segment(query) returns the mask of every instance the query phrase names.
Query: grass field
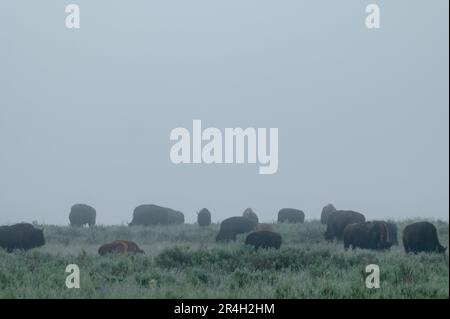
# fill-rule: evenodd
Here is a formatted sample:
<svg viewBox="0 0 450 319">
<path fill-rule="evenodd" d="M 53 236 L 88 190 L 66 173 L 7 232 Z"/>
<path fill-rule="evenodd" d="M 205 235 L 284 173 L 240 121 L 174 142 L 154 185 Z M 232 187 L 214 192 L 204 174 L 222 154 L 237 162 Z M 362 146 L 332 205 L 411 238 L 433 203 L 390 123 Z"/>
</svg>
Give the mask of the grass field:
<svg viewBox="0 0 450 319">
<path fill-rule="evenodd" d="M 394 246 L 389 252 L 377 252 L 366 250 L 345 251 L 341 242 L 328 243 L 323 240 L 324 226 L 315 220 L 302 224 L 277 224 L 274 229 L 284 237 L 281 250 L 255 250 L 243 245 L 244 235 L 235 242 L 223 244 L 215 243 L 218 225 L 201 228 L 196 225 L 158 226 L 151 227 L 99 226 L 92 228 L 76 228 L 61 226 L 43 226 L 47 244 L 43 247 L 26 252 L 7 253 L 0 249 L 0 298 L 449 298 L 449 255 L 429 254 L 405 255 L 399 238 L 400 246 Z M 146 255 L 98 257 L 97 251 L 101 244 L 116 239 L 127 239 L 135 241 L 145 251 Z M 377 264 L 380 268 L 381 288 L 368 290 L 365 285 L 365 267 L 369 264 Z M 67 264 L 76 264 L 80 267 L 81 289 L 68 289 L 65 285 Z M 447 222 L 435 221 L 441 243 L 448 247 L 449 227 Z M 398 222 L 400 238 L 404 226 L 413 221 Z"/>
</svg>

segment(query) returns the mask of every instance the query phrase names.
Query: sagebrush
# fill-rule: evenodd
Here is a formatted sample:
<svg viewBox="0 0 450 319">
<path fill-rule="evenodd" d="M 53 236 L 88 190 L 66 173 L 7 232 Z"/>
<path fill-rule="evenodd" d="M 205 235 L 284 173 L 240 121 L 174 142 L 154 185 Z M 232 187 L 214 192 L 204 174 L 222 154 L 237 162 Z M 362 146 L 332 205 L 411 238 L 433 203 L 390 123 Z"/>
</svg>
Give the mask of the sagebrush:
<svg viewBox="0 0 450 319">
<path fill-rule="evenodd" d="M 309 221 L 302 224 L 276 224 L 273 229 L 283 235 L 283 243 L 280 250 L 255 250 L 243 244 L 245 236 L 240 236 L 236 242 L 216 243 L 215 238 L 219 226 L 215 224 L 205 227 L 190 224 L 169 226 L 140 227 L 118 226 L 98 226 L 90 228 L 78 228 L 66 226 L 43 226 L 47 244 L 43 247 L 26 252 L 18 251 L 9 254 L 0 249 L 0 298 L 449 298 L 449 264 L 448 253 L 443 255 L 431 253 L 414 255 L 405 253 L 400 243 L 403 226 L 413 221 L 399 221 L 399 246 L 394 246 L 390 251 L 380 252 L 365 250 L 345 251 L 341 242 L 326 242 L 323 238 L 325 227 L 317 221 Z M 112 255 L 104 257 L 98 256 L 97 251 L 101 244 L 118 239 L 134 240 L 145 251 L 146 255 Z M 381 277 L 381 289 L 368 289 L 365 285 L 365 267 L 369 264 L 380 265 Z M 81 289 L 66 289 L 65 282 L 67 274 L 65 270 L 68 264 L 77 264 L 81 272 Z M 449 222 L 434 221 L 442 244 L 448 246 Z"/>
</svg>

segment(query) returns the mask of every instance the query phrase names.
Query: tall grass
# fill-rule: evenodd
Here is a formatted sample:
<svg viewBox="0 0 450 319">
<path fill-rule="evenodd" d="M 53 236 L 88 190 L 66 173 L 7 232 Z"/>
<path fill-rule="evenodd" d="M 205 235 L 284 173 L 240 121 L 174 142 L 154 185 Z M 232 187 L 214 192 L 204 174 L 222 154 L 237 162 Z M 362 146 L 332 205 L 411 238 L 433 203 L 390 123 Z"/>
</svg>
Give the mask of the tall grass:
<svg viewBox="0 0 450 319">
<path fill-rule="evenodd" d="M 77 228 L 58 226 L 43 226 L 47 244 L 43 247 L 26 252 L 16 252 L 9 254 L 0 249 L 0 298 L 449 298 L 449 255 L 429 254 L 406 255 L 400 245 L 386 252 L 377 252 L 366 250 L 345 251 L 339 242 L 330 243 L 323 240 L 324 226 L 315 220 L 298 225 L 278 224 L 274 228 L 284 237 L 281 250 L 255 250 L 243 245 L 244 235 L 235 242 L 217 244 L 214 239 L 218 231 L 218 225 L 202 228 L 195 225 L 140 227 L 114 226 L 87 228 Z M 126 239 L 136 241 L 147 254 L 135 256 L 97 256 L 97 250 L 101 244 L 116 239 Z M 369 264 L 380 265 L 381 286 L 378 290 L 365 288 L 365 267 Z M 65 269 L 68 264 L 78 264 L 81 272 L 81 289 L 68 289 L 65 285 L 66 276 Z M 447 222 L 435 221 L 441 243 L 448 246 L 449 226 Z M 401 221 L 399 225 L 399 241 L 401 245 L 402 228 L 412 221 Z"/>
</svg>

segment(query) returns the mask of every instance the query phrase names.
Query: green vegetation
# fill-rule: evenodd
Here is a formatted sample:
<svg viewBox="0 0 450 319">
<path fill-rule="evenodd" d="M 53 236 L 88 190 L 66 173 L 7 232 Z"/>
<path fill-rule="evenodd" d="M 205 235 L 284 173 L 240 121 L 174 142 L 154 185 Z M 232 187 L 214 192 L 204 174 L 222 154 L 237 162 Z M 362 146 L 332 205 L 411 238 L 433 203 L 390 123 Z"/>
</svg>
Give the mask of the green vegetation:
<svg viewBox="0 0 450 319">
<path fill-rule="evenodd" d="M 0 249 L 0 298 L 449 298 L 449 255 L 429 254 L 406 255 L 401 246 L 395 246 L 388 252 L 377 252 L 366 250 L 345 251 L 340 242 L 328 243 L 323 240 L 324 226 L 315 220 L 304 224 L 291 225 L 287 224 L 274 225 L 276 231 L 282 234 L 284 242 L 280 250 L 255 250 L 243 245 L 244 236 L 240 236 L 236 242 L 221 244 L 215 242 L 218 225 L 202 228 L 195 225 L 160 226 L 154 227 L 98 226 L 90 229 L 58 226 L 43 226 L 48 245 L 26 252 L 19 251 L 9 254 Z M 114 255 L 103 257 L 96 255 L 100 244 L 116 239 L 133 240 L 145 251 L 146 255 L 126 256 Z M 381 289 L 366 289 L 365 284 L 365 267 L 369 264 L 380 265 Z M 81 272 L 81 289 L 67 289 L 65 285 L 66 276 L 65 269 L 68 264 L 78 264 Z M 435 221 L 442 245 L 448 246 L 449 226 L 447 222 Z M 413 221 L 401 221 L 399 225 L 399 238 L 404 226 Z"/>
</svg>

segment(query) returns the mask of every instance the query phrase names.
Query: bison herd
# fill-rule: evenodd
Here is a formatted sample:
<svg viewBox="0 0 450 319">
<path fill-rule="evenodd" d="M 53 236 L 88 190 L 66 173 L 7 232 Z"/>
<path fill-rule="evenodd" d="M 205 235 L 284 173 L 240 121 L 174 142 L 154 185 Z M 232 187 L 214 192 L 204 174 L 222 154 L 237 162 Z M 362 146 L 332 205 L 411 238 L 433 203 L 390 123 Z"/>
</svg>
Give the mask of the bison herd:
<svg viewBox="0 0 450 319">
<path fill-rule="evenodd" d="M 363 214 L 349 210 L 337 210 L 331 203 L 322 208 L 321 222 L 327 226 L 323 238 L 329 241 L 336 240 L 343 241 L 345 250 L 357 248 L 379 250 L 386 250 L 397 244 L 397 225 L 391 222 L 376 220 L 368 222 Z M 222 221 L 216 238 L 216 242 L 231 241 L 236 240 L 238 235 L 246 234 L 245 244 L 257 248 L 272 248 L 279 249 L 282 243 L 282 236 L 278 233 L 273 231 L 273 225 L 260 223 L 257 215 L 251 208 L 247 208 L 241 216 L 230 217 Z M 403 233 L 403 245 L 406 253 L 431 252 L 445 252 L 446 248 L 440 244 L 435 226 L 427 221 L 413 223 L 405 227 Z M 42 230 L 26 223 L 16 224 L 16 225 L 0 227 L 0 247 L 10 252 L 16 249 L 27 250 L 45 245 L 45 238 Z M 139 205 L 134 211 L 130 226 L 141 225 L 141 226 L 183 224 L 185 221 L 183 213 L 172 209 L 155 205 Z M 96 222 L 96 210 L 91 206 L 84 204 L 75 204 L 70 211 L 69 218 L 71 226 L 94 226 Z M 98 254 L 103 255 L 114 253 L 144 253 L 135 242 L 123 240 L 116 240 L 99 247 Z M 303 223 L 305 219 L 305 213 L 301 210 L 290 208 L 283 208 L 278 213 L 278 223 Z M 197 224 L 201 227 L 211 226 L 211 214 L 208 209 L 204 208 L 197 213 Z"/>
</svg>

